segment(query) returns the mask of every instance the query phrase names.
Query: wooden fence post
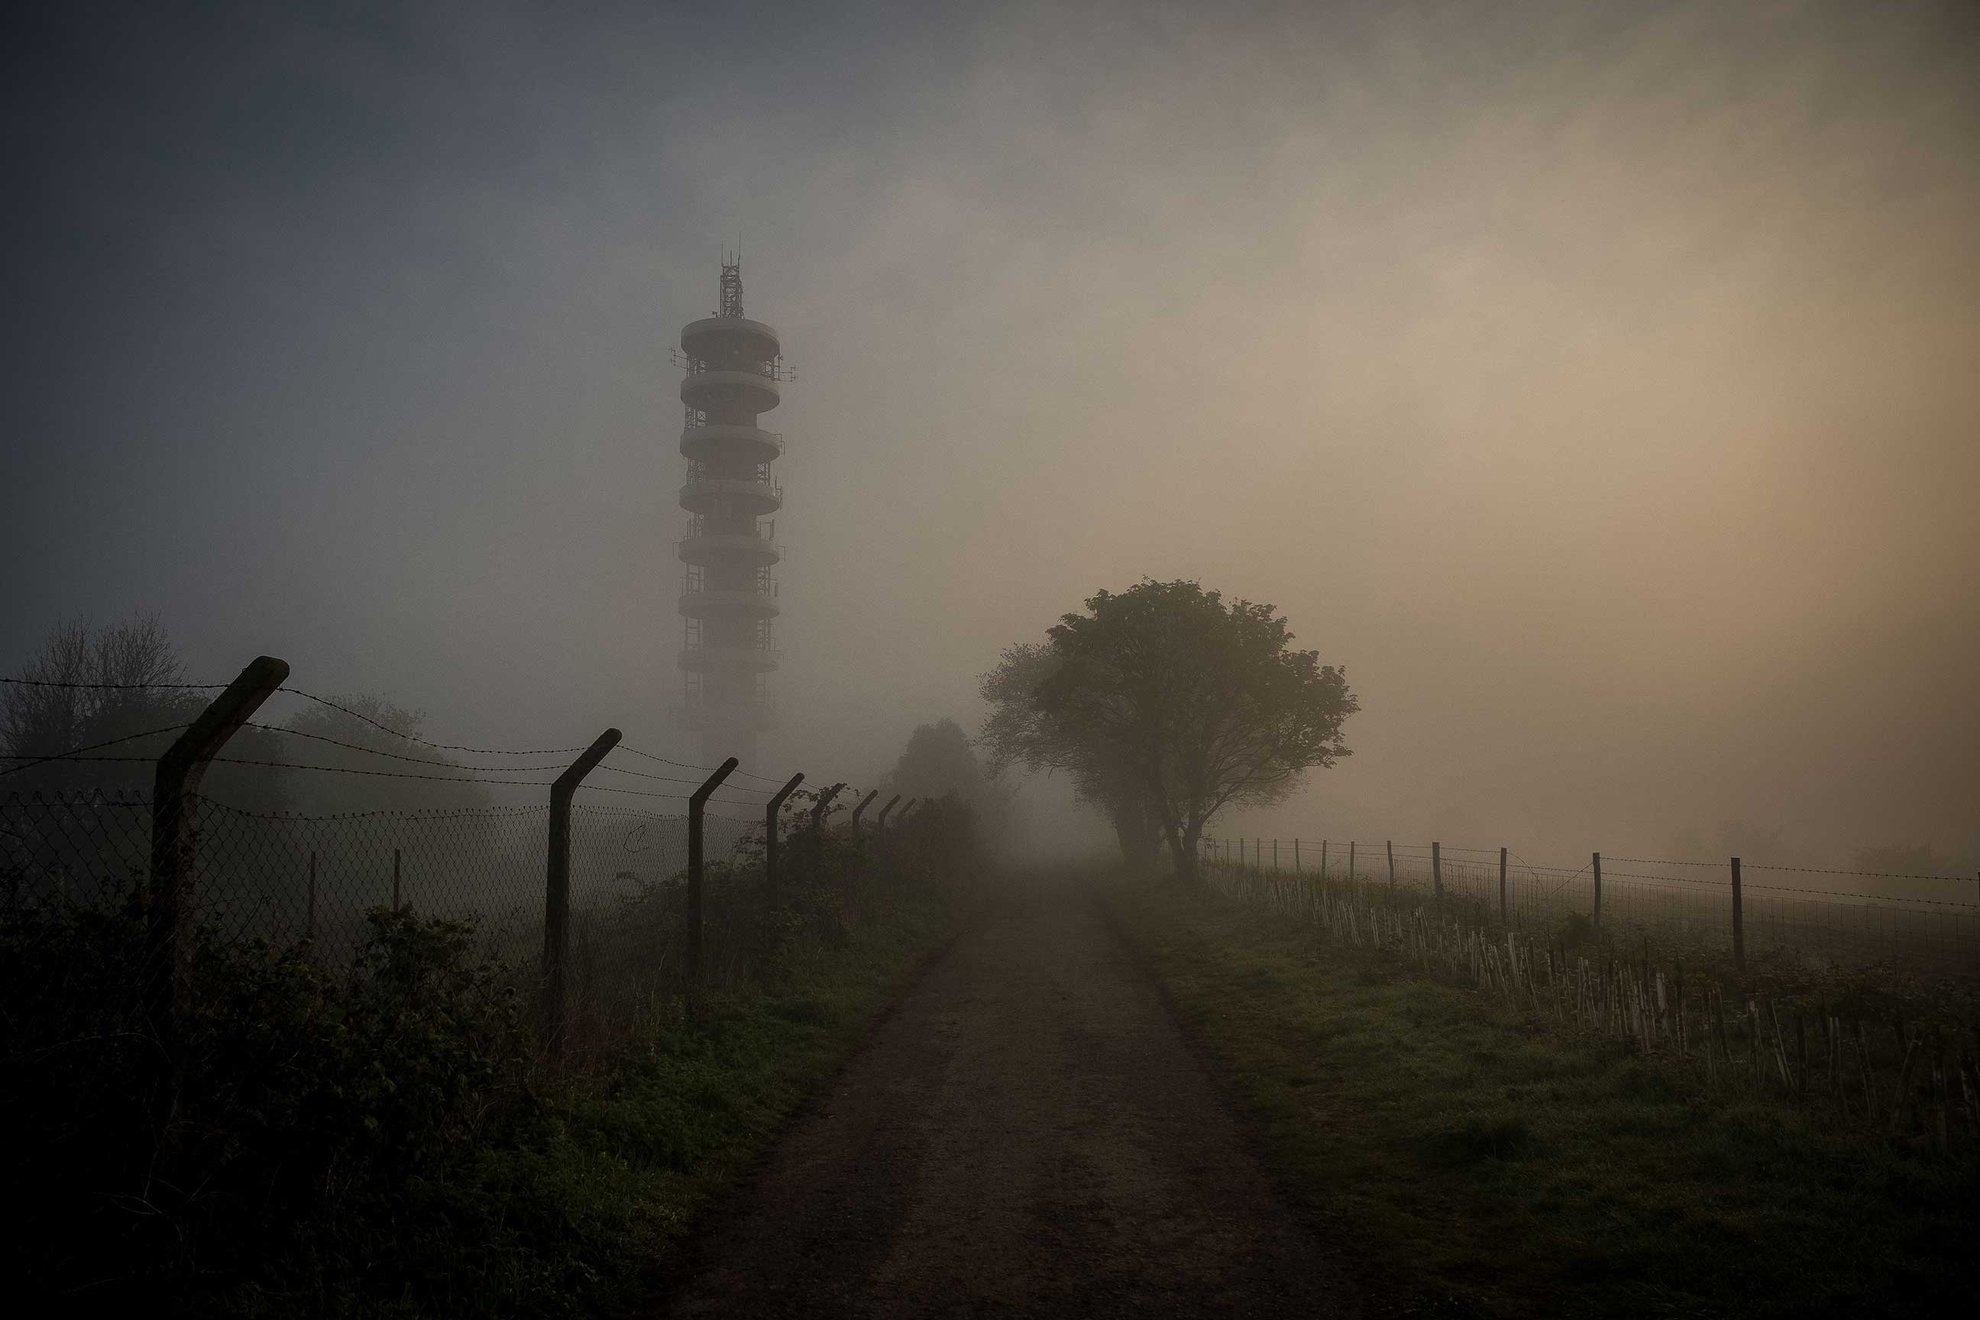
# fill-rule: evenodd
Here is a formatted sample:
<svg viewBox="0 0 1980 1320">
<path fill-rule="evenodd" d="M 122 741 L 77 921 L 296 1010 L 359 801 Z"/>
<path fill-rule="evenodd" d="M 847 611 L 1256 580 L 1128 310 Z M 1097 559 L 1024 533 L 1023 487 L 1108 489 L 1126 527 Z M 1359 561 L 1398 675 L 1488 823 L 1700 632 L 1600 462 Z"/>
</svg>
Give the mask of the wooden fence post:
<svg viewBox="0 0 1980 1320">
<path fill-rule="evenodd" d="M 1598 929 L 1601 923 L 1602 884 L 1601 853 L 1597 852 L 1592 854 L 1593 891 L 1593 911 L 1592 922 Z"/>
<path fill-rule="evenodd" d="M 1743 972 L 1744 968 L 1743 910 L 1743 900 L 1741 870 L 1741 858 L 1731 857 L 1731 868 L 1733 933 L 1733 949 L 1736 970 Z"/>
<path fill-rule="evenodd" d="M 1508 849 L 1502 845 L 1499 851 L 1499 903 L 1502 923 L 1509 922 L 1507 873 L 1508 867 Z"/>
<path fill-rule="evenodd" d="M 1442 899 L 1441 843 L 1432 841 L 1433 898 L 1438 901 Z"/>
<path fill-rule="evenodd" d="M 1296 837 L 1293 841 L 1293 850 L 1294 870 L 1296 875 L 1301 873 L 1300 840 Z"/>
<path fill-rule="evenodd" d="M 1387 840 L 1385 844 L 1389 886 L 1393 890 L 1396 884 L 1396 879 L 1392 840 Z"/>
<path fill-rule="evenodd" d="M 1356 842 L 1351 839 L 1348 861 L 1347 878 L 1350 883 L 1354 882 L 1356 875 Z"/>
<path fill-rule="evenodd" d="M 805 777 L 802 773 L 794 774 L 767 802 L 765 812 L 765 854 L 766 900 L 770 907 L 776 907 L 779 894 L 779 813 L 784 803 L 803 781 Z"/>
<path fill-rule="evenodd" d="M 1279 872 L 1280 867 L 1279 858 L 1279 842 L 1275 837 L 1273 850 L 1274 864 L 1273 869 L 1275 874 Z"/>
<path fill-rule="evenodd" d="M 1320 868 L 1320 879 L 1324 885 L 1328 880 L 1328 873 L 1329 841 L 1323 838 Z"/>
<path fill-rule="evenodd" d="M 552 783 L 547 847 L 542 996 L 540 1011 L 544 1043 L 552 1058 L 560 1057 L 564 1045 L 569 926 L 570 862 L 570 817 L 573 794 L 583 779 L 623 737 L 617 728 L 608 728 Z"/>
</svg>

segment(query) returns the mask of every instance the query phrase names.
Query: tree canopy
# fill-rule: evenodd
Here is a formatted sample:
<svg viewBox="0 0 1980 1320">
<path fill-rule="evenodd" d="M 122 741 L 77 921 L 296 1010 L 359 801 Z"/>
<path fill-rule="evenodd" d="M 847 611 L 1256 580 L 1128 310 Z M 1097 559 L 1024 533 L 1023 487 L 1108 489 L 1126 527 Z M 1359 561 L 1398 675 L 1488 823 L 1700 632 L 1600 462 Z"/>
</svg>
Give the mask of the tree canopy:
<svg viewBox="0 0 1980 1320">
<path fill-rule="evenodd" d="M 882 797 L 895 793 L 931 801 L 951 796 L 970 808 L 985 832 L 994 835 L 1002 829 L 1008 815 L 1009 795 L 980 762 L 965 732 L 953 719 L 945 719 L 917 726 L 891 772 L 885 777 Z"/>
<path fill-rule="evenodd" d="M 1049 717 L 1032 698 L 1061 668 L 1063 661 L 1049 643 L 1020 643 L 1005 649 L 996 668 L 981 678 L 980 693 L 990 709 L 979 733 L 979 743 L 988 751 L 993 771 L 1017 765 L 1068 774 L 1077 797 L 1103 812 L 1114 829 L 1125 861 L 1139 869 L 1153 864 L 1161 834 L 1150 806 L 1146 780 L 1136 760 L 1122 749 L 1082 739 L 1071 725 Z"/>
<path fill-rule="evenodd" d="M 1349 752 L 1341 740 L 1342 725 L 1359 707 L 1340 668 L 1320 664 L 1317 652 L 1294 650 L 1286 620 L 1268 605 L 1224 598 L 1192 581 L 1145 581 L 1121 593 L 1102 591 L 1086 601 L 1086 613 L 1065 615 L 1042 647 L 1014 647 L 983 683 L 992 710 L 982 738 L 999 757 L 1070 771 L 1081 793 L 1116 815 L 1116 805 L 1138 799 L 1169 846 L 1177 874 L 1194 877 L 1197 847 L 1206 823 L 1229 803 L 1263 804 L 1284 797 L 1310 768 L 1330 766 Z"/>
</svg>

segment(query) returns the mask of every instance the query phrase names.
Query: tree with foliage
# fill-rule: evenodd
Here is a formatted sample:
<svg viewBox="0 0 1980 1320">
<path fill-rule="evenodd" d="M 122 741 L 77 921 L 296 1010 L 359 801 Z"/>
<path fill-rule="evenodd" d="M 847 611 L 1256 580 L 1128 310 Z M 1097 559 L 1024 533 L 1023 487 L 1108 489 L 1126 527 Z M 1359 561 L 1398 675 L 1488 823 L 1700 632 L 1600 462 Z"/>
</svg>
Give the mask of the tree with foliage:
<svg viewBox="0 0 1980 1320">
<path fill-rule="evenodd" d="M 1349 751 L 1341 742 L 1341 724 L 1359 709 L 1340 668 L 1320 665 L 1316 652 L 1294 650 L 1286 621 L 1270 605 L 1223 598 L 1192 581 L 1149 581 L 1119 593 L 1102 591 L 1086 601 L 1087 613 L 1066 615 L 1047 634 L 1055 668 L 1029 690 L 1010 693 L 1009 727 L 1050 730 L 1033 744 L 1043 763 L 1079 772 L 1115 767 L 1139 781 L 1179 877 L 1194 879 L 1199 841 L 1208 822 L 1228 803 L 1263 804 L 1284 798 L 1311 767 L 1328 767 Z"/>
<path fill-rule="evenodd" d="M 965 732 L 953 719 L 945 719 L 917 726 L 891 772 L 885 777 L 882 797 L 895 793 L 932 802 L 949 796 L 971 809 L 979 828 L 991 838 L 1000 833 L 1009 813 L 1009 795 L 993 771 L 987 771 L 977 757 Z"/>
<path fill-rule="evenodd" d="M 1140 871 L 1154 866 L 1161 834 L 1150 806 L 1144 777 L 1134 759 L 1115 748 L 1091 745 L 1077 738 L 1070 726 L 1046 717 L 1032 698 L 1042 685 L 1059 671 L 1062 661 L 1048 643 L 1021 643 L 1005 649 L 996 668 L 981 678 L 980 693 L 991 709 L 979 732 L 979 743 L 989 751 L 992 769 L 999 772 L 1013 765 L 1068 773 L 1077 797 L 1102 811 L 1114 829 L 1125 863 Z"/>
<path fill-rule="evenodd" d="M 146 796 L 152 785 L 155 761 L 215 694 L 183 687 L 184 671 L 170 638 L 155 616 L 138 616 L 117 624 L 97 628 L 80 619 L 57 626 L 18 674 L 26 683 L 0 685 L 0 771 L 0 790 Z M 251 727 L 238 732 L 202 782 L 202 793 L 258 812 L 286 806 L 283 773 L 270 767 L 230 764 L 234 761 L 279 761 L 275 734 Z M 64 754 L 80 751 L 83 757 L 116 759 L 68 759 Z"/>
</svg>

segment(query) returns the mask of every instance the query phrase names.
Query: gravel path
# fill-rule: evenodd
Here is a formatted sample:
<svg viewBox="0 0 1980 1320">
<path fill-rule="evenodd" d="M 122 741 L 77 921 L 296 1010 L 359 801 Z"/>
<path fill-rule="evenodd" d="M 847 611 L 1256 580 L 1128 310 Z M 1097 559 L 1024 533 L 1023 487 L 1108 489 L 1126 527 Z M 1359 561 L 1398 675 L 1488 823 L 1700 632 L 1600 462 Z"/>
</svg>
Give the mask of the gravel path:
<svg viewBox="0 0 1980 1320">
<path fill-rule="evenodd" d="M 734 1212 L 710 1231 L 698 1273 L 674 1299 L 672 1314 L 682 1317 L 1352 1315 L 1357 1309 L 1324 1250 L 1280 1200 L 1152 986 L 1130 961 L 1090 897 L 1073 889 L 1019 898 L 960 940 L 906 997 L 812 1111 L 798 1122 Z"/>
</svg>

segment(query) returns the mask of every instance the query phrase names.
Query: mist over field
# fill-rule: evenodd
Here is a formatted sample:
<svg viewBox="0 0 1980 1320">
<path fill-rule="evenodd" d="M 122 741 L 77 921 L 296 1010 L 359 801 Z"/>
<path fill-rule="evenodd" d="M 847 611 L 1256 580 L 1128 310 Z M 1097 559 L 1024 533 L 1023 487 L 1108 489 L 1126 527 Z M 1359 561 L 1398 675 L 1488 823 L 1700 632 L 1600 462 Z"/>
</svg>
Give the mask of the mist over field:
<svg viewBox="0 0 1980 1320">
<path fill-rule="evenodd" d="M 1863 847 L 1928 844 L 1951 868 L 1980 866 L 1980 517 L 1980 25 L 1970 4 L 542 5 L 488 3 L 372 8 L 75 4 L 8 21 L 0 672 L 14 673 L 62 619 L 156 613 L 197 679 L 227 680 L 257 653 L 286 657 L 299 687 L 384 694 L 449 742 L 562 747 L 617 724 L 634 744 L 679 756 L 679 404 L 667 349 L 714 305 L 720 248 L 741 244 L 747 313 L 776 325 L 799 376 L 766 424 L 784 433 L 778 727 L 757 770 L 880 775 L 919 723 L 980 718 L 977 677 L 1097 590 L 1178 578 L 1277 607 L 1359 696 L 1345 759 L 1279 805 L 1236 815 L 1228 833 L 1449 840 L 1565 855 L 1778 839 L 1779 857 L 1846 859 Z M 1019 833 L 1037 850 L 1104 845 L 1105 829 L 1050 784 L 1024 789 Z"/>
</svg>

